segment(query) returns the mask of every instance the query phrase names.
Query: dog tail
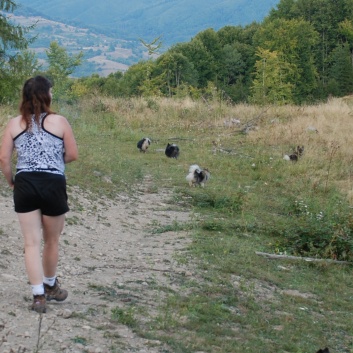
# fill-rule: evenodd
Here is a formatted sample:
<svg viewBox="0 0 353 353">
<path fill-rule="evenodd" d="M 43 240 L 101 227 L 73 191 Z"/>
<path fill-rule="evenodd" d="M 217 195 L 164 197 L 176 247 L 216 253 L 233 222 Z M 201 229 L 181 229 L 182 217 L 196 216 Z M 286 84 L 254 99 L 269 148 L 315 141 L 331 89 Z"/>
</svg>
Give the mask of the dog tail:
<svg viewBox="0 0 353 353">
<path fill-rule="evenodd" d="M 200 172 L 201 168 L 196 164 L 194 164 L 190 166 L 189 169 L 189 173 L 193 173 L 197 170 L 199 170 Z"/>
</svg>

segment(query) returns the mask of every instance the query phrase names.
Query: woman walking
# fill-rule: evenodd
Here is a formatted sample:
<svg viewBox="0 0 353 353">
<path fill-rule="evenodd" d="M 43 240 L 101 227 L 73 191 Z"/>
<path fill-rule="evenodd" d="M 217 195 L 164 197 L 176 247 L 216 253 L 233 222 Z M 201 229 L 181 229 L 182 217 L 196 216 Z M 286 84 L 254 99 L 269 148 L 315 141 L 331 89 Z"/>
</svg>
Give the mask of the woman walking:
<svg viewBox="0 0 353 353">
<path fill-rule="evenodd" d="M 51 84 L 49 80 L 42 76 L 37 76 L 26 81 L 23 87 L 20 108 L 20 115 L 10 120 L 5 129 L 2 139 L 0 151 L 0 166 L 8 184 L 13 190 L 15 212 L 17 213 L 24 241 L 25 251 L 25 264 L 28 277 L 32 288 L 33 300 L 31 308 L 37 312 L 46 313 L 46 301 L 52 300 L 63 301 L 68 297 L 68 292 L 60 287 L 56 274 L 59 254 L 59 239 L 64 227 L 65 213 L 69 210 L 67 202 L 65 171 L 65 164 L 78 159 L 78 148 L 70 125 L 66 118 L 53 112 L 50 107 L 52 99 Z M 15 177 L 13 177 L 11 160 L 15 149 L 17 153 L 17 160 Z M 41 242 L 42 238 L 44 242 L 43 252 L 41 257 Z"/>
</svg>

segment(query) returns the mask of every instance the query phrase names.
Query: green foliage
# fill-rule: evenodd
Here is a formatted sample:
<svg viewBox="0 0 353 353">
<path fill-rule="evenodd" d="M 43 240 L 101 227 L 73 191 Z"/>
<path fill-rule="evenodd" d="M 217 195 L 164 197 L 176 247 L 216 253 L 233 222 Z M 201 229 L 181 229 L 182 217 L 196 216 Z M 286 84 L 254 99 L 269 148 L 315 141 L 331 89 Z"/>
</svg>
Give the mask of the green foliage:
<svg viewBox="0 0 353 353">
<path fill-rule="evenodd" d="M 214 79 L 216 75 L 215 68 L 215 62 L 211 52 L 210 53 L 200 37 L 196 37 L 189 42 L 184 44 L 178 47 L 178 49 L 192 64 L 194 68 L 198 73 L 198 81 L 197 85 L 202 88 L 206 86 L 208 82 Z"/>
<path fill-rule="evenodd" d="M 178 223 L 179 222 L 175 221 L 170 225 L 169 225 L 154 227 L 152 231 L 152 234 L 159 234 L 172 231 L 176 232 L 184 230 L 188 230 L 192 228 L 192 226 L 191 225 Z"/>
<path fill-rule="evenodd" d="M 17 5 L 14 1 L 0 0 L 0 75 L 1 79 L 0 84 L 0 102 L 7 101 L 13 102 L 18 100 L 19 92 L 24 80 L 28 78 L 35 70 L 38 66 L 37 60 L 32 53 L 26 51 L 28 44 L 33 40 L 26 37 L 26 35 L 32 27 L 25 27 L 13 24 L 7 12 L 11 13 L 16 9 Z"/>
<path fill-rule="evenodd" d="M 192 194 L 192 203 L 195 207 L 203 209 L 213 209 L 214 211 L 221 212 L 229 214 L 236 213 L 242 210 L 245 195 L 242 191 L 236 192 L 231 195 L 225 195 L 217 190 L 209 190 L 201 192 L 196 192 Z"/>
<path fill-rule="evenodd" d="M 278 243 L 291 253 L 306 256 L 318 256 L 318 257 L 344 260 L 353 258 L 353 215 L 347 204 L 339 202 L 330 209 L 324 208 L 320 205 L 311 204 L 304 200 L 295 200 L 288 211 L 292 218 L 288 220 L 288 224 L 281 235 L 284 237 Z"/>
<path fill-rule="evenodd" d="M 343 45 L 339 45 L 332 51 L 330 59 L 331 63 L 329 78 L 330 85 L 328 87 L 328 93 L 329 93 L 335 96 L 344 96 L 353 92 L 353 70 L 351 54 L 348 42 Z"/>
<path fill-rule="evenodd" d="M 129 327 L 135 327 L 137 323 L 135 318 L 134 317 L 134 308 L 132 307 L 127 310 L 116 307 L 111 310 L 111 319 Z"/>
<path fill-rule="evenodd" d="M 72 341 L 75 343 L 80 344 L 84 346 L 86 346 L 88 344 L 88 340 L 86 338 L 79 336 L 75 336 L 77 337 L 72 338 Z"/>
<path fill-rule="evenodd" d="M 125 96 L 129 97 L 134 96 L 140 96 L 142 93 L 140 88 L 142 87 L 144 80 L 148 67 L 147 62 L 142 61 L 137 64 L 130 66 L 128 71 L 124 75 L 121 80 L 121 84 L 119 87 L 119 91 L 118 96 Z"/>
<path fill-rule="evenodd" d="M 54 79 L 61 79 L 66 78 L 73 73 L 74 69 L 81 64 L 82 52 L 74 56 L 69 56 L 66 49 L 60 46 L 57 42 L 54 41 L 50 43 L 49 49 L 46 52 L 48 58 L 49 66 L 48 73 L 52 75 Z"/>
<path fill-rule="evenodd" d="M 64 100 L 62 99 L 68 100 L 77 98 L 73 96 L 71 89 L 71 83 L 69 77 L 73 72 L 75 68 L 81 64 L 81 60 L 83 55 L 82 52 L 76 55 L 70 56 L 65 48 L 61 47 L 56 41 L 50 43 L 50 47 L 46 52 L 48 58 L 49 66 L 47 73 L 48 77 L 50 77 L 53 82 L 55 95 L 54 94 L 54 99 Z"/>
<path fill-rule="evenodd" d="M 177 49 L 174 50 L 171 50 L 164 54 L 159 57 L 156 62 L 156 74 L 159 75 L 164 82 L 164 85 L 161 85 L 161 90 L 165 95 L 170 97 L 176 95 L 180 94 L 182 88 L 188 85 L 197 85 L 197 73 L 192 63 L 186 56 L 181 53 L 177 52 Z"/>
<path fill-rule="evenodd" d="M 251 102 L 264 105 L 269 104 L 287 104 L 293 102 L 293 94 L 292 90 L 294 85 L 290 83 L 289 77 L 292 70 L 289 64 L 282 59 L 283 55 L 264 49 L 259 48 L 257 55 L 259 58 L 255 65 L 256 71 L 255 77 L 253 81 Z"/>
<path fill-rule="evenodd" d="M 353 8 L 353 3 L 349 0 L 340 0 L 336 1 L 326 0 L 318 0 L 314 1 L 300 0 L 295 1 L 291 0 L 282 0 L 278 5 L 276 10 L 272 10 L 268 19 L 270 21 L 281 18 L 289 20 L 295 19 L 299 20 L 303 20 L 309 23 L 315 29 L 317 39 L 312 51 L 315 56 L 315 61 L 316 69 L 319 75 L 319 79 L 322 89 L 326 89 L 327 79 L 327 75 L 330 64 L 329 58 L 332 52 L 338 45 L 347 41 L 352 44 L 352 38 L 350 34 L 348 22 L 352 18 Z"/>
<path fill-rule="evenodd" d="M 318 41 L 318 36 L 314 29 L 310 23 L 302 20 L 292 19 L 294 20 L 277 19 L 270 21 L 265 21 L 254 37 L 255 42 L 260 48 L 267 49 L 274 52 L 277 52 L 280 58 L 282 69 L 279 74 L 280 78 L 277 80 L 280 85 L 290 85 L 283 88 L 283 92 L 284 97 L 288 95 L 288 87 L 291 98 L 290 96 L 289 103 L 293 99 L 295 103 L 299 103 L 305 100 L 308 94 L 312 93 L 317 84 L 317 77 L 315 65 L 315 58 L 313 54 L 313 48 Z"/>
<path fill-rule="evenodd" d="M 89 288 L 90 288 L 97 291 L 101 294 L 102 298 L 102 299 L 114 301 L 118 296 L 117 290 L 113 288 L 108 286 L 97 285 L 93 284 L 89 284 Z"/>
</svg>

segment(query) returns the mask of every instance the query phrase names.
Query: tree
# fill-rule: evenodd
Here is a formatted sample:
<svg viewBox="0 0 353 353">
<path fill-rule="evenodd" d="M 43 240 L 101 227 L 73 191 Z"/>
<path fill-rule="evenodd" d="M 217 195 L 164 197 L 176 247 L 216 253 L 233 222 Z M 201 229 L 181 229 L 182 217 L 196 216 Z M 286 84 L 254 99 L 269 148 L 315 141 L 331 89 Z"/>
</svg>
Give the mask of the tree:
<svg viewBox="0 0 353 353">
<path fill-rule="evenodd" d="M 260 25 L 256 23 L 253 23 L 245 27 L 237 26 L 236 27 L 230 26 L 224 27 L 217 32 L 218 37 L 222 47 L 222 52 L 220 60 L 219 84 L 224 92 L 235 102 L 242 102 L 247 101 L 249 95 L 252 82 L 252 74 L 255 70 L 256 54 L 255 56 L 256 49 L 253 43 L 254 34 L 259 30 Z"/>
<path fill-rule="evenodd" d="M 281 54 L 275 51 L 271 52 L 271 50 L 259 48 L 256 54 L 259 58 L 256 63 L 255 67 L 256 67 L 255 77 L 253 81 L 251 102 L 258 104 L 278 104 L 280 105 L 294 102 L 293 101 L 292 93 L 293 89 L 293 85 L 288 78 L 292 75 L 292 68 L 285 60 L 281 59 Z"/>
<path fill-rule="evenodd" d="M 129 97 L 132 96 L 140 96 L 142 93 L 140 88 L 143 84 L 148 64 L 143 61 L 138 62 L 138 63 L 131 66 L 129 68 L 124 74 L 120 81 L 121 81 L 120 90 L 120 95 Z"/>
<path fill-rule="evenodd" d="M 281 54 L 281 59 L 285 62 L 292 68 L 291 73 L 287 78 L 293 87 L 293 96 L 295 103 L 301 103 L 312 96 L 317 86 L 317 72 L 315 64 L 315 57 L 313 53 L 313 48 L 317 43 L 318 39 L 318 35 L 309 22 L 302 20 L 294 19 L 290 20 L 280 19 L 276 19 L 272 21 L 265 21 L 263 25 L 257 32 L 254 39 L 255 44 L 260 48 L 267 49 L 272 52 L 277 52 Z"/>
<path fill-rule="evenodd" d="M 21 50 L 26 49 L 28 45 L 28 41 L 25 37 L 25 34 L 30 30 L 27 28 L 12 24 L 9 20 L 7 13 L 9 12 L 12 13 L 17 7 L 16 2 L 9 0 L 0 0 L 0 11 L 5 11 L 0 13 L 0 60 L 3 61 L 7 59 L 16 56 L 8 54 L 8 49 L 16 49 Z"/>
<path fill-rule="evenodd" d="M 244 74 L 245 64 L 241 54 L 238 50 L 236 46 L 228 44 L 222 48 L 221 53 L 221 58 L 219 61 L 220 70 L 219 68 L 219 80 L 225 85 L 231 85 L 236 83 L 237 77 Z"/>
<path fill-rule="evenodd" d="M 352 65 L 350 48 L 348 43 L 344 43 L 346 44 L 339 45 L 332 52 L 330 57 L 331 59 L 331 66 L 329 72 L 329 76 L 328 93 L 337 96 L 342 96 L 353 93 L 353 69 Z"/>
<path fill-rule="evenodd" d="M 82 61 L 83 54 L 81 51 L 78 55 L 69 56 L 65 48 L 59 46 L 59 45 L 56 41 L 50 42 L 50 47 L 46 52 L 48 59 L 49 67 L 48 71 L 53 77 L 61 79 L 62 78 L 66 78 L 73 73 L 76 67 L 80 65 Z"/>
<path fill-rule="evenodd" d="M 56 94 L 54 96 L 55 100 L 58 97 L 67 99 L 70 95 L 69 89 L 70 87 L 69 77 L 74 71 L 76 67 L 80 65 L 82 61 L 83 53 L 81 52 L 76 55 L 69 56 L 65 48 L 59 46 L 58 42 L 52 41 L 49 48 L 46 52 L 48 59 L 49 67 L 47 71 L 48 76 L 52 79 Z"/>
<path fill-rule="evenodd" d="M 37 67 L 37 63 L 29 52 L 20 52 L 26 50 L 29 43 L 34 39 L 26 39 L 25 35 L 33 28 L 33 26 L 23 27 L 13 24 L 10 20 L 8 14 L 13 12 L 17 7 L 16 3 L 11 0 L 0 0 L 0 75 L 1 79 L 0 86 L 0 101 L 7 100 L 18 99 L 18 94 L 20 87 L 28 76 L 32 74 L 33 70 Z M 16 72 L 16 77 L 12 77 L 14 72 Z"/>
<path fill-rule="evenodd" d="M 349 44 L 349 47 L 351 55 L 351 62 L 353 67 L 353 24 L 351 20 L 346 19 L 339 24 L 339 29 L 340 33 L 345 39 L 345 41 L 344 42 Z"/>
<path fill-rule="evenodd" d="M 317 71 L 319 75 L 320 89 L 325 90 L 327 83 L 329 72 L 331 52 L 339 45 L 347 41 L 347 27 L 343 29 L 341 24 L 347 24 L 353 17 L 353 0 L 281 0 L 277 6 L 277 10 L 272 10 L 270 14 L 266 20 L 271 21 L 278 19 L 294 20 L 293 19 L 308 21 L 318 34 L 318 39 L 315 45 L 312 49 L 315 59 Z"/>
<path fill-rule="evenodd" d="M 15 56 L 10 58 L 3 66 L 1 70 L 0 91 L 0 96 L 1 100 L 6 100 L 10 101 L 17 100 L 19 97 L 20 89 L 23 85 L 24 81 L 34 74 L 39 68 L 38 60 L 33 52 L 28 51 L 24 51 L 19 53 Z"/>
<path fill-rule="evenodd" d="M 146 68 L 145 79 L 140 86 L 140 90 L 144 96 L 150 96 L 158 93 L 159 89 L 157 86 L 158 84 L 158 80 L 152 78 L 152 72 L 154 65 L 152 58 L 153 56 L 158 54 L 158 51 L 162 45 L 162 42 L 160 41 L 160 37 L 156 37 L 151 43 L 147 43 L 141 39 L 139 40 L 142 44 L 148 51 L 149 59 L 146 64 Z"/>
<path fill-rule="evenodd" d="M 185 43 L 179 44 L 173 47 L 173 51 L 179 52 L 188 59 L 189 62 L 193 64 L 193 66 L 197 73 L 198 79 L 198 88 L 202 88 L 207 87 L 207 83 L 214 80 L 216 76 L 216 68 L 214 58 L 210 52 L 207 49 L 203 43 L 199 38 L 193 38 L 189 43 Z"/>
<path fill-rule="evenodd" d="M 165 90 L 162 86 L 162 92 L 169 96 L 177 94 L 181 87 L 190 86 L 196 86 L 197 82 L 197 73 L 194 69 L 192 64 L 187 57 L 186 57 L 181 53 L 170 50 L 164 54 L 159 57 L 156 62 L 157 67 L 156 71 L 163 79 Z"/>
</svg>

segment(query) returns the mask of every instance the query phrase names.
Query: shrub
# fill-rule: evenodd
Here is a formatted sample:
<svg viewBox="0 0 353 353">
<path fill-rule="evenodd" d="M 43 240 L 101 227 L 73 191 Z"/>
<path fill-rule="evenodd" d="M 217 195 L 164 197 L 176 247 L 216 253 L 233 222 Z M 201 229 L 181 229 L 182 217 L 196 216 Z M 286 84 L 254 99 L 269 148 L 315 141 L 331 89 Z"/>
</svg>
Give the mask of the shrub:
<svg viewBox="0 0 353 353">
<path fill-rule="evenodd" d="M 347 206 L 340 203 L 333 207 L 333 212 L 328 209 L 325 213 L 322 211 L 315 211 L 315 205 L 309 205 L 303 200 L 296 200 L 292 206 L 291 218 L 288 225 L 283 231 L 284 236 L 280 242 L 282 246 L 291 251 L 291 253 L 306 256 L 317 256 L 327 258 L 342 260 L 353 260 L 353 216 Z"/>
</svg>

